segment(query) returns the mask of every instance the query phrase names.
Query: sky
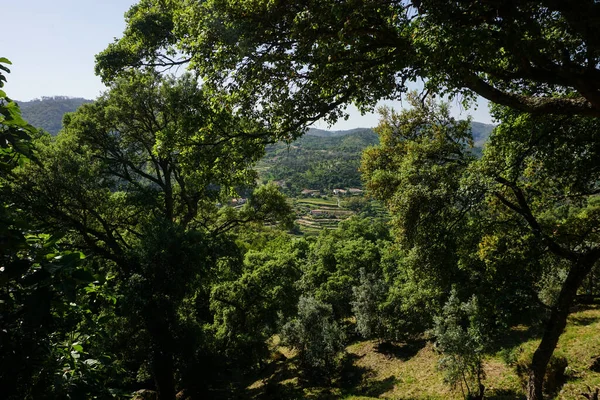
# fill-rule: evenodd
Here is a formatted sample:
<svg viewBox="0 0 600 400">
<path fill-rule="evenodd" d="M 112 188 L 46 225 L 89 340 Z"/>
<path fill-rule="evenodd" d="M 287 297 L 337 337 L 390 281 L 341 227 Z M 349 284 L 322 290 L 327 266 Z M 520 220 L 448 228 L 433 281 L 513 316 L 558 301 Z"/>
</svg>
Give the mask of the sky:
<svg viewBox="0 0 600 400">
<path fill-rule="evenodd" d="M 13 64 L 4 89 L 11 98 L 26 101 L 44 96 L 54 96 L 58 95 L 94 99 L 106 89 L 94 72 L 94 56 L 106 48 L 108 44 L 121 36 L 125 27 L 124 14 L 136 1 L 132 0 L 21 0 L 2 3 L 0 19 L 3 32 L 0 38 L 0 57 L 7 57 Z M 337 130 L 376 126 L 378 121 L 377 113 L 362 115 L 351 105 L 347 110 L 350 115 L 349 120 L 341 121 L 332 126 L 322 123 L 315 123 L 317 128 Z M 462 118 L 470 114 L 475 121 L 491 123 L 486 101 L 480 100 L 477 110 L 462 110 L 457 103 L 453 104 L 453 114 Z M 389 101 L 380 103 L 401 109 L 402 103 Z"/>
</svg>

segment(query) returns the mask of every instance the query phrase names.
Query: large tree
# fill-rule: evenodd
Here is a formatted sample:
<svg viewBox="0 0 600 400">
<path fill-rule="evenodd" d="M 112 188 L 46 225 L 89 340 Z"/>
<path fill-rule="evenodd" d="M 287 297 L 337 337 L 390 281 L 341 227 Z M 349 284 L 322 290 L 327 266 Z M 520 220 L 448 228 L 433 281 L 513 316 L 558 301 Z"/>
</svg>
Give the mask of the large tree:
<svg viewBox="0 0 600 400">
<path fill-rule="evenodd" d="M 199 325 L 200 311 L 190 311 L 186 305 L 193 300 L 202 303 L 201 288 L 220 257 L 235 252 L 235 246 L 226 233 L 241 223 L 253 221 L 276 221 L 287 218 L 289 208 L 281 195 L 271 187 L 257 188 L 240 210 L 221 205 L 239 192 L 254 187 L 255 175 L 249 168 L 263 153 L 265 143 L 273 138 L 263 125 L 210 105 L 195 79 L 187 74 L 179 78 L 133 73 L 118 80 L 105 95 L 65 118 L 65 130 L 54 140 L 47 136 L 35 142 L 39 162 L 25 165 L 15 172 L 10 193 L 37 222 L 37 226 L 52 232 L 64 231 L 72 235 L 74 246 L 111 265 L 120 301 L 117 313 L 124 318 L 131 335 L 141 341 L 130 346 L 146 346 L 146 359 L 161 399 L 175 399 L 176 371 L 185 376 L 186 362 L 195 355 L 194 348 L 184 347 L 190 338 L 189 325 Z M 208 304 L 198 304 L 200 310 L 209 308 Z"/>
<path fill-rule="evenodd" d="M 489 246 L 481 245 L 482 254 L 493 254 L 491 263 L 501 257 L 502 247 L 508 244 L 518 249 L 519 237 L 507 232 L 503 214 L 509 214 L 515 223 L 533 237 L 544 259 L 545 274 L 561 272 L 555 294 L 546 299 L 548 314 L 544 321 L 544 329 L 540 343 L 534 354 L 529 374 L 528 397 L 534 399 L 542 399 L 542 385 L 547 366 L 567 322 L 567 317 L 584 280 L 600 259 L 600 163 L 600 121 L 594 118 L 582 117 L 538 117 L 498 107 L 495 114 L 502 122 L 493 135 L 489 145 L 475 169 L 486 177 L 487 205 L 498 223 L 487 234 L 484 240 Z"/>
<path fill-rule="evenodd" d="M 566 324 L 568 314 L 583 281 L 600 258 L 598 185 L 600 173 L 598 158 L 598 119 L 586 117 L 569 117 L 541 118 L 503 108 L 496 109 L 495 115 L 503 122 L 494 132 L 480 160 L 469 153 L 469 130 L 466 121 L 456 121 L 449 117 L 447 108 L 429 101 L 423 105 L 413 97 L 413 109 L 401 113 L 385 110 L 379 128 L 381 145 L 364 152 L 363 167 L 368 187 L 375 196 L 385 202 L 392 213 L 397 236 L 425 280 L 437 279 L 436 285 L 447 289 L 453 281 L 466 293 L 479 292 L 483 308 L 492 320 L 504 314 L 502 323 L 514 323 L 524 314 L 517 304 L 524 303 L 524 310 L 542 310 L 543 334 L 531 365 L 528 393 L 529 399 L 541 399 L 546 368 Z M 555 293 L 550 296 L 544 282 L 557 275 Z"/>
<path fill-rule="evenodd" d="M 275 126 L 297 128 L 323 117 L 333 120 L 340 116 L 340 109 L 352 101 L 362 108 L 371 108 L 380 98 L 400 96 L 407 81 L 419 77 L 427 78 L 426 88 L 456 93 L 472 91 L 494 102 L 529 112 L 600 116 L 599 24 L 600 4 L 593 0 L 579 0 L 567 3 L 553 0 L 530 0 L 473 2 L 465 0 L 385 1 L 381 0 L 355 1 L 318 0 L 301 2 L 213 0 L 198 2 L 142 0 L 125 15 L 128 24 L 123 36 L 97 56 L 97 72 L 106 80 L 111 80 L 124 68 L 187 66 L 198 72 L 214 87 L 232 93 L 251 110 L 258 111 Z"/>
</svg>

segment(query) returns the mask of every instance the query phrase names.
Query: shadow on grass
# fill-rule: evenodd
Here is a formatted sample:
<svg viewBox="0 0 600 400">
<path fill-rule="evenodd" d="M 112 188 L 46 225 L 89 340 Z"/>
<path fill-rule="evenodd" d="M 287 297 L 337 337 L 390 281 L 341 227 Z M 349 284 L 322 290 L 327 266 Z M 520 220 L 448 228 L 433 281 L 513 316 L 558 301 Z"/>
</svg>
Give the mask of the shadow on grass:
<svg viewBox="0 0 600 400">
<path fill-rule="evenodd" d="M 415 340 L 400 344 L 396 344 L 389 342 L 384 342 L 380 343 L 376 346 L 375 351 L 386 356 L 396 358 L 401 360 L 406 361 L 414 357 L 420 350 L 424 348 L 427 343 L 427 340 Z"/>
<path fill-rule="evenodd" d="M 362 357 L 354 354 L 346 354 L 342 360 L 339 373 L 339 378 L 329 382 L 324 381 L 318 382 L 302 375 L 298 369 L 292 368 L 293 360 L 288 360 L 284 362 L 272 362 L 262 374 L 263 378 L 260 382 L 247 389 L 244 398 L 257 400 L 262 399 L 279 399 L 286 400 L 306 398 L 317 400 L 339 399 L 341 393 L 345 396 L 349 395 L 377 397 L 393 389 L 397 379 L 393 376 L 380 380 L 372 380 L 373 370 L 355 364 Z"/>
<path fill-rule="evenodd" d="M 304 393 L 302 388 L 293 384 L 280 384 L 269 381 L 263 386 L 261 388 L 249 390 L 246 397 L 240 397 L 240 399 L 280 399 L 299 399 L 304 397 Z"/>
<path fill-rule="evenodd" d="M 303 397 L 303 388 L 299 385 L 299 381 L 297 371 L 290 368 L 291 364 L 287 361 L 273 361 L 261 373 L 260 384 L 256 385 L 247 389 L 244 396 L 238 398 L 257 399 L 295 399 Z"/>
<path fill-rule="evenodd" d="M 490 390 L 485 393 L 485 399 L 496 400 L 525 400 L 526 396 L 518 393 L 512 390 L 496 389 L 494 390 Z"/>
<path fill-rule="evenodd" d="M 395 375 L 381 380 L 375 380 L 371 378 L 373 371 L 365 367 L 357 366 L 355 362 L 363 356 L 348 354 L 343 358 L 339 384 L 340 388 L 345 395 L 352 395 L 373 397 L 377 397 L 393 389 L 396 382 Z"/>
<path fill-rule="evenodd" d="M 587 326 L 597 322 L 600 321 L 600 317 L 587 317 L 583 316 L 571 315 L 569 318 L 569 324 L 580 326 Z"/>
<path fill-rule="evenodd" d="M 345 392 L 346 394 L 350 395 L 372 397 L 376 398 L 394 389 L 397 380 L 395 376 L 391 376 L 381 380 L 371 380 L 365 383 L 357 388 L 353 388 L 353 390 Z"/>
<path fill-rule="evenodd" d="M 530 327 L 520 326 L 510 328 L 502 337 L 495 341 L 493 346 L 492 351 L 497 351 L 515 348 L 528 341 L 540 338 L 542 333 L 542 326 L 534 326 Z"/>
<path fill-rule="evenodd" d="M 372 371 L 367 368 L 355 365 L 356 361 L 363 357 L 354 354 L 346 353 L 341 362 L 339 385 L 342 388 L 347 390 L 359 386 Z"/>
</svg>

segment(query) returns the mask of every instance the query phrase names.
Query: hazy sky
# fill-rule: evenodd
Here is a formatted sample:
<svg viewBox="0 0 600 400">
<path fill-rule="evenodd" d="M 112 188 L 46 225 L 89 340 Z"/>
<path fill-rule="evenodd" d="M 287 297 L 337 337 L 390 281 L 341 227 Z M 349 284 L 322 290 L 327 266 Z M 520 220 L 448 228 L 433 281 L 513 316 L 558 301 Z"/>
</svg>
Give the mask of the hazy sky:
<svg viewBox="0 0 600 400">
<path fill-rule="evenodd" d="M 125 27 L 123 15 L 135 1 L 131 0 L 22 0 L 18 1 L 3 2 L 0 14 L 0 20 L 3 32 L 0 38 L 0 57 L 6 57 L 13 63 L 5 90 L 10 97 L 24 101 L 45 96 L 61 95 L 94 99 L 105 89 L 94 73 L 94 56 L 105 48 L 115 37 L 120 37 Z M 374 114 L 362 116 L 354 108 L 349 107 L 350 117 L 347 121 L 340 121 L 331 129 L 349 129 L 357 127 L 371 127 L 377 125 L 378 116 Z M 475 120 L 482 122 L 490 122 L 486 104 L 482 102 L 477 111 L 469 110 Z M 400 103 L 388 103 L 396 107 L 401 107 Z M 321 128 L 327 128 L 325 124 L 316 124 Z M 460 111 L 460 107 L 454 107 L 456 114 Z"/>
</svg>

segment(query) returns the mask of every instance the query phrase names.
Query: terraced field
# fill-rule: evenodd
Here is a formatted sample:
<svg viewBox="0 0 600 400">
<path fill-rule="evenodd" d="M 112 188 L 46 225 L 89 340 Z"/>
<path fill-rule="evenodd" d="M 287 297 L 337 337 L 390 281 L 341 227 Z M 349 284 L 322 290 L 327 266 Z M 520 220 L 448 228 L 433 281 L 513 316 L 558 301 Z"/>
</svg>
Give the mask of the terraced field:
<svg viewBox="0 0 600 400">
<path fill-rule="evenodd" d="M 294 208 L 297 216 L 296 223 L 304 234 L 316 234 L 323 229 L 335 229 L 339 222 L 355 214 L 355 212 L 342 207 L 338 198 L 302 198 L 293 200 Z"/>
</svg>

